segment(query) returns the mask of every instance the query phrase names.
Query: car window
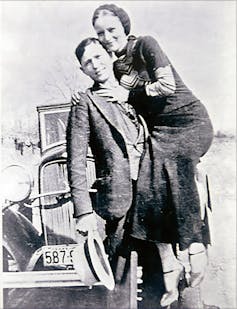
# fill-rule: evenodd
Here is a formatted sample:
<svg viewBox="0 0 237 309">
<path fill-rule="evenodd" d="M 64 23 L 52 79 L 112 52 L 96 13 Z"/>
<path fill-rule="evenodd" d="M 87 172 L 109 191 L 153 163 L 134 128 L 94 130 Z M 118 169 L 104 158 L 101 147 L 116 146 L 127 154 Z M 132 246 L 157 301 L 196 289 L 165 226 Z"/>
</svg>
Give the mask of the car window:
<svg viewBox="0 0 237 309">
<path fill-rule="evenodd" d="M 67 177 L 67 170 L 66 163 L 61 161 L 57 161 L 46 165 L 42 168 L 40 177 L 41 185 L 41 193 L 55 192 L 60 191 L 64 191 L 69 190 L 68 182 Z M 43 198 L 43 204 L 46 205 L 57 203 L 57 195 L 53 195 L 51 196 L 47 196 Z"/>
<path fill-rule="evenodd" d="M 46 133 L 45 131 L 46 142 L 46 146 L 65 140 L 65 136 L 66 128 L 67 124 L 68 114 L 67 112 L 58 112 L 54 114 L 50 113 L 45 115 L 45 127 Z"/>
<path fill-rule="evenodd" d="M 69 191 L 67 168 L 66 162 L 61 160 L 57 160 L 52 162 L 48 163 L 42 167 L 40 175 L 40 193 L 56 192 L 61 191 Z M 92 186 L 96 179 L 95 163 L 93 157 L 89 155 L 87 159 L 87 166 L 86 171 L 87 177 L 88 191 Z M 43 205 L 51 205 L 57 203 L 58 194 L 54 195 L 50 195 L 42 198 Z"/>
<path fill-rule="evenodd" d="M 70 104 L 58 104 L 60 105 L 45 106 L 41 106 L 37 107 L 39 119 L 40 140 L 41 148 L 41 152 L 45 152 L 44 151 L 62 143 L 65 142 L 66 136 L 66 130 L 69 112 L 70 110 Z"/>
</svg>

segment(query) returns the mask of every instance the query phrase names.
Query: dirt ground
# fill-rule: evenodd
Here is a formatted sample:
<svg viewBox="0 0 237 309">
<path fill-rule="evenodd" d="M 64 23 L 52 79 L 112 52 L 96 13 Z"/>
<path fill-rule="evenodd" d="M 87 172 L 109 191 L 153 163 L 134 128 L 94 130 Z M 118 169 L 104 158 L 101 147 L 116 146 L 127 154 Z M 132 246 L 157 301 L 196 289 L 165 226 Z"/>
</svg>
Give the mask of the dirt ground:
<svg viewBox="0 0 237 309">
<path fill-rule="evenodd" d="M 218 305 L 222 309 L 229 309 L 236 308 L 236 161 L 235 152 L 236 148 L 235 139 L 221 138 L 217 138 L 214 142 L 204 160 L 204 164 L 208 173 L 209 178 L 212 202 L 212 245 L 209 249 L 209 264 L 206 276 L 202 286 L 205 303 Z"/>
<path fill-rule="evenodd" d="M 236 233 L 236 176 L 235 166 L 236 162 L 235 151 L 236 144 L 234 138 L 215 138 L 212 146 L 208 153 L 203 160 L 203 164 L 209 176 L 209 180 L 213 210 L 211 222 L 212 238 L 212 245 L 209 249 L 209 263 L 206 276 L 202 285 L 203 295 L 205 303 L 218 306 L 222 309 L 232 309 L 236 308 Z M 17 162 L 27 165 L 36 175 L 39 161 L 39 150 L 34 154 L 27 148 L 23 155 L 14 149 L 14 143 L 9 142 L 2 144 L 2 167 L 13 162 Z"/>
</svg>

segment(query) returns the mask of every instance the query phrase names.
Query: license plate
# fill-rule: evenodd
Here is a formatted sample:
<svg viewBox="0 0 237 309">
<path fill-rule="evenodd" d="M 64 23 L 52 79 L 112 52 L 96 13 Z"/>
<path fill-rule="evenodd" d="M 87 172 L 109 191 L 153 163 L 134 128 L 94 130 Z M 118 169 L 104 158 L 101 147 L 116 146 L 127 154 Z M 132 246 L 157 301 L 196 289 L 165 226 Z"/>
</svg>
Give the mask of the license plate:
<svg viewBox="0 0 237 309">
<path fill-rule="evenodd" d="M 79 245 L 75 244 L 72 244 L 68 245 L 57 245 L 45 246 L 41 249 L 43 249 L 43 258 L 44 266 L 62 266 L 69 266 L 73 265 L 72 256 L 73 250 Z"/>
</svg>

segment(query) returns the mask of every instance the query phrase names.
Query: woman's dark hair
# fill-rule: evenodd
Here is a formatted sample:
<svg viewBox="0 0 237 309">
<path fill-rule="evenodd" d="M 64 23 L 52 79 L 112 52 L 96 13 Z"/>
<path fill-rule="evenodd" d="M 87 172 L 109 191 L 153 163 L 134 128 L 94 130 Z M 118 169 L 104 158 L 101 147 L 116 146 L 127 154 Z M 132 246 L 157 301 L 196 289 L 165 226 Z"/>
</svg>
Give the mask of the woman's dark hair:
<svg viewBox="0 0 237 309">
<path fill-rule="evenodd" d="M 130 19 L 127 13 L 121 8 L 120 8 L 113 4 L 106 4 L 99 6 L 94 12 L 92 19 L 92 23 L 94 27 L 94 25 L 96 20 L 99 16 L 108 15 L 106 14 L 108 11 L 110 12 L 115 16 L 117 16 L 120 20 L 124 28 L 125 33 L 127 36 L 130 32 L 131 26 Z"/>
<path fill-rule="evenodd" d="M 85 47 L 91 44 L 92 43 L 96 44 L 100 44 L 101 45 L 98 39 L 91 37 L 89 38 L 87 38 L 81 41 L 79 45 L 77 47 L 75 51 L 76 56 L 79 62 L 81 63 L 81 60 L 83 55 L 85 51 Z"/>
</svg>

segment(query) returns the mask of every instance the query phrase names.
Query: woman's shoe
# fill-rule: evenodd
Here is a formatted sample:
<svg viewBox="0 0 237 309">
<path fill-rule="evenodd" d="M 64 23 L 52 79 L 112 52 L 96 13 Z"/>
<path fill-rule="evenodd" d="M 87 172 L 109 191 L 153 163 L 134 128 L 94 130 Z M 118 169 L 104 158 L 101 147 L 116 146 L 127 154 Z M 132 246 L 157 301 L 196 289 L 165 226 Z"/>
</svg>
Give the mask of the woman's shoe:
<svg viewBox="0 0 237 309">
<path fill-rule="evenodd" d="M 163 273 L 164 277 L 164 282 L 166 290 L 166 292 L 162 297 L 160 303 L 161 306 L 164 307 L 171 305 L 173 302 L 177 301 L 179 296 L 178 287 L 179 282 L 181 278 L 181 275 L 183 271 L 183 268 L 180 264 L 180 268 L 167 272 Z"/>
<path fill-rule="evenodd" d="M 165 307 L 169 306 L 173 303 L 178 300 L 178 295 L 179 297 L 178 290 L 175 292 L 166 292 L 162 297 L 162 298 L 160 302 L 161 307 Z"/>
</svg>

